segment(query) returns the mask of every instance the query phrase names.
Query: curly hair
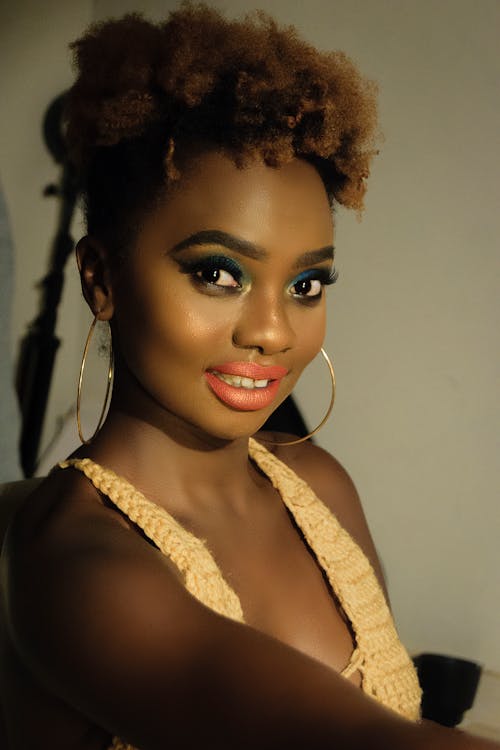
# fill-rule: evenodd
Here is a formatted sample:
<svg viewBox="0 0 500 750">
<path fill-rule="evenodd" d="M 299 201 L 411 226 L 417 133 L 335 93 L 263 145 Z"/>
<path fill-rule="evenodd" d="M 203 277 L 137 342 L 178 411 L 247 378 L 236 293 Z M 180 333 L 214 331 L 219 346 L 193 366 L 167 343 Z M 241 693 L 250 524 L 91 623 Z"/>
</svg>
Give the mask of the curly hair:
<svg viewBox="0 0 500 750">
<path fill-rule="evenodd" d="M 208 144 L 227 153 L 240 168 L 256 156 L 274 168 L 299 157 L 310 161 L 319 171 L 331 202 L 361 211 L 371 159 L 376 152 L 376 86 L 363 78 L 344 52 L 321 52 L 300 38 L 293 27 L 280 28 L 265 12 L 257 11 L 241 21 L 229 20 L 204 4 L 185 4 L 170 14 L 166 21 L 156 25 L 135 14 L 91 26 L 87 33 L 71 45 L 79 75 L 68 96 L 67 117 L 67 142 L 71 156 L 83 179 L 88 231 L 102 236 L 123 251 L 134 225 L 159 193 L 180 178 L 182 144 Z"/>
</svg>

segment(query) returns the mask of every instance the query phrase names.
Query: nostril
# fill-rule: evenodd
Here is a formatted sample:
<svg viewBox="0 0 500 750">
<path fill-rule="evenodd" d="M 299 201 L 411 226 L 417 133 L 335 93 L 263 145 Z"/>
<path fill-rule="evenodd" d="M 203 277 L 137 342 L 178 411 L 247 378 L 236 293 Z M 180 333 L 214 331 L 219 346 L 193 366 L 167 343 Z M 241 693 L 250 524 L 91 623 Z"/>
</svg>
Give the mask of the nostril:
<svg viewBox="0 0 500 750">
<path fill-rule="evenodd" d="M 237 335 L 233 333 L 232 339 L 232 343 L 235 348 L 240 349 L 248 349 L 252 350 L 254 349 L 258 351 L 262 356 L 265 353 L 264 348 L 260 345 L 253 343 L 243 343 Z"/>
<path fill-rule="evenodd" d="M 262 354 L 274 354 L 289 350 L 292 346 L 295 336 L 295 332 L 289 320 L 288 312 L 280 300 L 276 300 L 275 294 L 271 300 L 267 294 L 265 298 L 261 295 L 259 299 L 253 298 L 251 306 L 247 304 L 235 326 L 232 335 L 232 342 L 235 347 L 245 349 L 256 349 Z"/>
</svg>

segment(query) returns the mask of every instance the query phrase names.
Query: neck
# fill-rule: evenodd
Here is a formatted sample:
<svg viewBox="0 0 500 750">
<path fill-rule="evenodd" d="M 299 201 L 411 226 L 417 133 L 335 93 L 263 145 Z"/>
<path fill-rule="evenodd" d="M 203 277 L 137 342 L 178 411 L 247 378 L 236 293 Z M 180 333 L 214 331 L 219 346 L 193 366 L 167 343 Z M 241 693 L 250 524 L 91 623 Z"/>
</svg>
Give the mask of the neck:
<svg viewBox="0 0 500 750">
<path fill-rule="evenodd" d="M 78 455 L 89 457 L 123 476 L 148 497 L 161 505 L 177 503 L 179 512 L 188 512 L 190 505 L 202 503 L 214 506 L 225 506 L 228 502 L 242 508 L 263 478 L 248 458 L 248 436 L 225 442 L 211 436 L 205 436 L 188 425 L 180 424 L 176 417 L 172 417 L 171 429 L 165 430 L 137 415 L 129 408 L 125 410 L 113 403 L 105 424 L 94 441 L 78 451 Z"/>
</svg>

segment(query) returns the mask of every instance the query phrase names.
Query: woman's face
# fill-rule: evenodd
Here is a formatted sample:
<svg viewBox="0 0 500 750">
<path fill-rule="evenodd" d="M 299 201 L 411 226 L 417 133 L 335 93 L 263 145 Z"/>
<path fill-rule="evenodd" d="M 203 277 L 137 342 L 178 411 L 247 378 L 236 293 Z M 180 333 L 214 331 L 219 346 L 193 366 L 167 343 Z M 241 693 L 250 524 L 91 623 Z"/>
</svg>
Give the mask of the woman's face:
<svg viewBox="0 0 500 750">
<path fill-rule="evenodd" d="M 257 162 L 241 170 L 220 153 L 207 152 L 198 159 L 167 199 L 144 222 L 134 247 L 114 285 L 114 345 L 120 349 L 118 383 L 127 383 L 127 401 L 140 392 L 147 397 L 159 426 L 168 426 L 173 416 L 192 432 L 225 440 L 246 437 L 257 431 L 293 388 L 302 371 L 321 349 L 325 328 L 325 288 L 333 268 L 332 227 L 331 211 L 322 181 L 313 166 L 298 159 L 276 170 Z"/>
</svg>

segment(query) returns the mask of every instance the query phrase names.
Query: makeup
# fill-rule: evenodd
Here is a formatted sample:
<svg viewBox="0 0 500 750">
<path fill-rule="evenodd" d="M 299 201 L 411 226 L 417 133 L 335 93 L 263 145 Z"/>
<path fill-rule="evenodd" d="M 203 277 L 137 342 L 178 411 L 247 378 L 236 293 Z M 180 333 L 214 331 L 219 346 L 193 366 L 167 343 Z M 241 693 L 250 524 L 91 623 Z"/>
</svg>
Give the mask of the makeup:
<svg viewBox="0 0 500 750">
<path fill-rule="evenodd" d="M 323 291 L 323 287 L 334 284 L 337 281 L 338 273 L 335 268 L 330 269 L 324 268 L 317 268 L 305 270 L 294 279 L 289 287 L 293 296 L 307 303 L 316 301 L 321 298 Z"/>
<path fill-rule="evenodd" d="M 174 257 L 182 272 L 190 275 L 194 284 L 210 294 L 233 294 L 247 288 L 251 283 L 251 277 L 244 269 L 238 261 L 230 256 L 219 253 L 183 258 Z M 336 282 L 338 275 L 335 268 L 320 267 L 307 269 L 303 271 L 291 281 L 288 287 L 288 291 L 292 297 L 307 304 L 311 304 L 322 298 L 323 288 Z M 333 251 L 329 247 L 314 251 L 310 251 L 303 256 L 308 259 L 322 258 L 324 254 L 329 254 Z M 184 248 L 184 244 L 180 242 L 179 247 Z"/>
<path fill-rule="evenodd" d="M 218 254 L 214 254 L 191 258 L 176 258 L 182 273 L 191 275 L 194 284 L 213 293 L 233 293 L 241 290 L 242 286 L 249 281 L 239 263 L 234 259 L 226 255 Z"/>
<path fill-rule="evenodd" d="M 179 431 L 196 445 L 206 439 L 234 440 L 256 433 L 269 415 L 292 390 L 295 382 L 320 349 L 325 333 L 325 292 L 334 260 L 332 218 L 322 181 L 312 166 L 298 159 L 275 170 L 259 161 L 241 169 L 223 154 L 209 152 L 197 158 L 188 179 L 181 184 L 144 219 L 131 252 L 116 282 L 116 326 L 120 332 L 121 384 L 116 408 L 134 411 L 147 401 L 151 423 L 175 437 Z M 259 368 L 266 365 L 285 366 L 277 371 Z"/>
<path fill-rule="evenodd" d="M 282 379 L 289 372 L 286 368 L 279 366 L 264 366 L 246 362 L 232 362 L 215 366 L 206 371 L 205 376 L 208 386 L 219 400 L 236 410 L 245 411 L 253 411 L 265 408 L 270 405 L 276 396 Z"/>
</svg>

